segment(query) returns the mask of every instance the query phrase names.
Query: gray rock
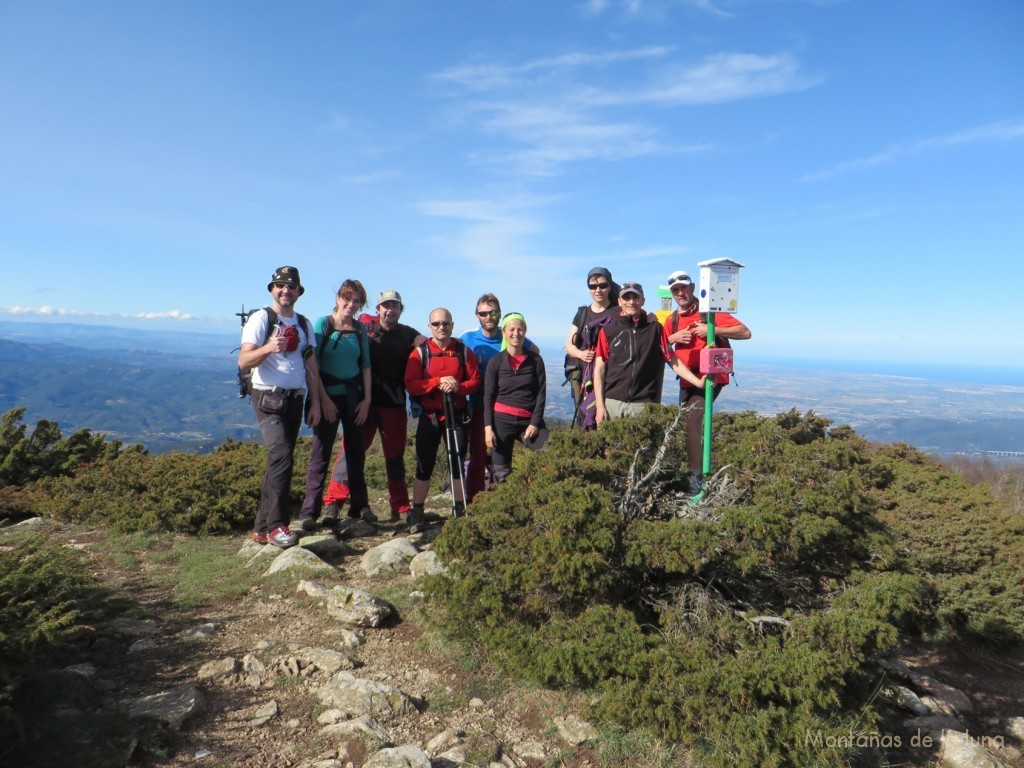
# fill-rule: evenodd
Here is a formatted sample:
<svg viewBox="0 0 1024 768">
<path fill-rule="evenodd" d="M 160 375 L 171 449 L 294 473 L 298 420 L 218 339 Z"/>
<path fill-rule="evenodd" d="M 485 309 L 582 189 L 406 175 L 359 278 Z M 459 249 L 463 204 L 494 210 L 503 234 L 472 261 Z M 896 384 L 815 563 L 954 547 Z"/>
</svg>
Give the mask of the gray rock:
<svg viewBox="0 0 1024 768">
<path fill-rule="evenodd" d="M 36 529 L 42 526 L 44 522 L 44 518 L 37 516 L 19 522 L 11 526 L 11 528 L 28 529 Z"/>
<path fill-rule="evenodd" d="M 417 554 L 410 562 L 410 572 L 414 579 L 418 579 L 430 575 L 435 575 L 445 573 L 447 569 L 440 561 L 436 553 L 432 551 L 425 551 Z"/>
<path fill-rule="evenodd" d="M 273 560 L 270 566 L 263 575 L 268 576 L 283 571 L 296 569 L 333 571 L 334 567 L 322 560 L 309 550 L 301 547 L 294 547 L 285 550 Z"/>
<path fill-rule="evenodd" d="M 266 666 L 262 661 L 252 654 L 246 654 L 242 660 L 242 667 L 243 671 L 249 674 L 261 675 L 266 672 Z"/>
<path fill-rule="evenodd" d="M 363 768 L 431 768 L 430 758 L 418 747 L 411 744 L 398 747 L 379 750 L 371 755 L 363 764 Z"/>
<path fill-rule="evenodd" d="M 331 595 L 331 589 L 320 582 L 309 580 L 299 580 L 296 591 L 305 594 L 314 599 L 322 599 L 326 600 Z"/>
<path fill-rule="evenodd" d="M 1019 741 L 1024 742 L 1024 717 L 1017 716 L 1008 718 L 1005 726 L 1008 733 Z"/>
<path fill-rule="evenodd" d="M 338 643 L 339 647 L 350 650 L 356 649 L 366 642 L 364 637 L 360 634 L 347 629 L 340 629 L 338 632 Z"/>
<path fill-rule="evenodd" d="M 407 538 L 395 538 L 366 551 L 361 560 L 361 567 L 368 576 L 376 576 L 382 573 L 397 573 L 406 571 L 411 560 L 420 552 Z"/>
<path fill-rule="evenodd" d="M 969 698 L 960 690 L 927 675 L 914 675 L 913 680 L 915 684 L 946 704 L 959 714 L 965 714 L 973 712 L 973 705 Z"/>
<path fill-rule="evenodd" d="M 890 685 L 882 690 L 881 694 L 883 699 L 892 704 L 919 716 L 925 716 L 933 712 L 914 692 L 904 686 L 898 685 Z"/>
<path fill-rule="evenodd" d="M 555 718 L 554 723 L 561 739 L 572 746 L 579 746 L 587 742 L 597 740 L 599 735 L 595 728 L 590 724 L 575 717 L 571 716 L 563 718 Z"/>
<path fill-rule="evenodd" d="M 369 715 L 379 718 L 386 718 L 398 715 L 412 715 L 418 712 L 413 702 L 404 692 L 390 685 L 356 677 L 348 672 L 342 671 L 337 673 L 317 691 L 317 696 L 323 704 L 341 709 L 354 716 Z"/>
<path fill-rule="evenodd" d="M 332 563 L 338 563 L 347 556 L 353 554 L 352 549 L 339 541 L 332 535 L 305 536 L 300 541 L 298 546 L 313 553 L 323 560 Z"/>
<path fill-rule="evenodd" d="M 377 528 L 371 523 L 355 518 L 343 517 L 339 521 L 336 531 L 337 535 L 344 539 L 349 539 L 373 536 L 377 534 Z"/>
<path fill-rule="evenodd" d="M 196 686 L 186 685 L 156 694 L 122 702 L 127 706 L 129 718 L 154 720 L 165 723 L 174 730 L 178 730 L 185 720 L 205 712 L 206 703 L 202 693 Z"/>
<path fill-rule="evenodd" d="M 328 615 L 339 620 L 352 625 L 364 627 L 379 627 L 395 613 L 394 608 L 384 601 L 366 592 L 340 585 L 333 588 L 327 602 L 327 609 Z"/>
<path fill-rule="evenodd" d="M 208 622 L 186 630 L 182 632 L 180 636 L 184 639 L 205 639 L 213 636 L 219 628 L 219 624 L 212 622 Z"/>
<path fill-rule="evenodd" d="M 253 727 L 259 727 L 267 723 L 279 714 L 278 704 L 275 700 L 271 700 L 257 709 L 253 718 L 249 721 L 249 725 Z"/>
<path fill-rule="evenodd" d="M 548 757 L 547 749 L 540 742 L 534 741 L 528 741 L 515 744 L 513 748 L 516 755 L 524 760 L 531 761 L 545 761 Z"/>
<path fill-rule="evenodd" d="M 944 730 L 941 734 L 940 739 L 939 758 L 943 765 L 949 768 L 1005 768 L 1004 764 L 991 755 L 986 747 L 992 743 L 991 737 L 975 737 L 965 732 L 950 730 Z"/>
<path fill-rule="evenodd" d="M 125 637 L 144 637 L 153 636 L 157 634 L 159 628 L 156 622 L 152 620 L 143 620 L 127 617 L 120 617 L 110 622 L 109 629 L 113 634 Z"/>
<path fill-rule="evenodd" d="M 355 662 L 348 656 L 340 652 L 322 648 L 307 647 L 299 650 L 296 655 L 301 663 L 315 665 L 316 668 L 329 674 L 333 674 L 341 670 L 350 670 L 355 668 Z"/>
<path fill-rule="evenodd" d="M 240 668 L 240 662 L 231 656 L 221 659 L 207 662 L 203 664 L 197 672 L 197 676 L 200 680 L 211 679 L 219 679 L 231 676 Z"/>
<path fill-rule="evenodd" d="M 129 647 L 127 652 L 130 654 L 135 654 L 142 653 L 156 649 L 158 646 L 157 642 L 151 638 L 142 638 L 133 642 Z"/>
<path fill-rule="evenodd" d="M 362 715 L 351 720 L 335 723 L 327 726 L 319 731 L 322 736 L 338 740 L 356 739 L 366 745 L 368 751 L 378 750 L 391 745 L 390 734 L 379 722 L 369 715 Z"/>
<path fill-rule="evenodd" d="M 347 712 L 335 708 L 324 710 L 317 718 L 317 722 L 323 725 L 331 725 L 351 719 L 350 718 Z"/>
<path fill-rule="evenodd" d="M 86 678 L 94 678 L 97 672 L 96 667 L 92 664 L 87 662 L 69 666 L 64 668 L 64 672 L 80 676 Z"/>
<path fill-rule="evenodd" d="M 454 729 L 449 729 L 438 734 L 429 740 L 425 747 L 425 752 L 432 757 L 438 756 L 442 753 L 459 746 L 463 743 L 464 732 Z"/>
</svg>

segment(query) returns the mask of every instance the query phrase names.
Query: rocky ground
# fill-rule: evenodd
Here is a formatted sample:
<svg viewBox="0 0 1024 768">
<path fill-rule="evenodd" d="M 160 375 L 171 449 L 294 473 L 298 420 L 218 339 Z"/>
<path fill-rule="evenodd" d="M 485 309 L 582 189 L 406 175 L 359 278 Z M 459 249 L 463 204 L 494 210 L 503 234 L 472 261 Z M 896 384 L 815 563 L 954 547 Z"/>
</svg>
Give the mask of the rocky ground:
<svg viewBox="0 0 1024 768">
<path fill-rule="evenodd" d="M 237 565 L 252 577 L 245 598 L 215 601 L 195 610 L 183 609 L 143 572 L 125 573 L 139 567 L 93 553 L 94 571 L 102 578 L 130 587 L 134 610 L 118 615 L 116 595 L 94 615 L 79 657 L 66 669 L 67 700 L 53 715 L 86 750 L 105 752 L 111 766 L 225 766 L 314 768 L 504 766 L 690 766 L 688 756 L 652 742 L 618 744 L 618 751 L 584 719 L 585 703 L 580 698 L 509 684 L 482 661 L 451 646 L 427 627 L 416 579 L 441 567 L 430 550 L 441 524 L 412 535 L 399 524 L 347 521 L 338 535 L 305 535 L 299 547 L 285 552 L 235 537 Z M 1024 768 L 1024 677 L 1017 662 L 955 650 L 908 652 L 887 662 L 888 686 L 880 693 L 892 700 L 893 721 L 878 728 L 879 738 L 916 732 L 934 739 L 934 745 L 899 752 L 903 764 Z M 90 534 L 64 532 L 72 545 L 91 553 Z M 119 723 L 109 731 L 79 732 L 102 722 L 99 712 Z M 42 758 L 36 765 L 67 764 Z"/>
</svg>

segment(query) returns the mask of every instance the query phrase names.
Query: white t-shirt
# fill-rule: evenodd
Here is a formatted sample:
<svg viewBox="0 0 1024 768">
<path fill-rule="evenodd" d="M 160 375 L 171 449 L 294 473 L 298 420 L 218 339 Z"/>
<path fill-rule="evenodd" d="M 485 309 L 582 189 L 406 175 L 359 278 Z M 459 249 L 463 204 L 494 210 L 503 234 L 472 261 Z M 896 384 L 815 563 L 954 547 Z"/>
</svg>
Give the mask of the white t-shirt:
<svg viewBox="0 0 1024 768">
<path fill-rule="evenodd" d="M 257 367 L 253 369 L 252 380 L 254 389 L 269 389 L 275 387 L 290 389 L 305 389 L 305 368 L 302 350 L 312 342 L 307 335 L 307 330 L 298 321 L 298 314 L 288 318 L 278 315 L 276 326 L 272 333 L 278 335 L 284 334 L 287 327 L 296 327 L 298 332 L 298 343 L 294 351 L 272 354 Z M 269 337 L 267 333 L 268 314 L 264 309 L 252 314 L 243 328 L 241 339 L 242 344 L 250 343 L 258 347 L 263 345 Z"/>
</svg>

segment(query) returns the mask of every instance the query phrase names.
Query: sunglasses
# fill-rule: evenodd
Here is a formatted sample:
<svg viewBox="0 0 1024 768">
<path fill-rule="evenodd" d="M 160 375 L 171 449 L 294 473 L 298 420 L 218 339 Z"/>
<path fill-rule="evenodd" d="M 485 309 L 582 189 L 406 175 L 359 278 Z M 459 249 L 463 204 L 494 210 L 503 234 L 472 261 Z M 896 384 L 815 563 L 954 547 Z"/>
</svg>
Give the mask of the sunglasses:
<svg viewBox="0 0 1024 768">
<path fill-rule="evenodd" d="M 477 316 L 483 318 L 489 317 L 490 316 L 497 317 L 501 314 L 499 310 L 488 310 L 486 311 L 477 311 Z"/>
<path fill-rule="evenodd" d="M 285 283 L 279 282 L 272 285 L 279 290 L 289 289 L 294 290 L 298 289 L 294 285 L 290 283 Z"/>
<path fill-rule="evenodd" d="M 600 283 L 588 284 L 588 288 L 591 290 L 607 290 L 611 285 L 607 282 L 602 282 Z"/>
<path fill-rule="evenodd" d="M 668 281 L 668 286 L 671 287 L 676 285 L 680 285 L 684 287 L 689 287 L 693 285 L 692 281 L 687 278 L 677 277 Z"/>
<path fill-rule="evenodd" d="M 430 326 L 435 328 L 448 327 L 453 325 L 453 321 L 434 321 L 429 323 Z"/>
</svg>

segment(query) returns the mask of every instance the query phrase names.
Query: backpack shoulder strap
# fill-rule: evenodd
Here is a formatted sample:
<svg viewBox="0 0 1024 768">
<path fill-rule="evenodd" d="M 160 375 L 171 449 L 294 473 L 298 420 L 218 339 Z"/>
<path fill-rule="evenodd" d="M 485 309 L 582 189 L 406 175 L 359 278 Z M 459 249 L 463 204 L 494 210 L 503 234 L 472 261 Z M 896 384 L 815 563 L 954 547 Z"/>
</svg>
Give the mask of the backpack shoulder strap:
<svg viewBox="0 0 1024 768">
<path fill-rule="evenodd" d="M 333 318 L 328 314 L 325 318 L 325 328 L 318 347 L 317 356 L 318 362 L 322 357 L 322 355 L 327 343 L 334 332 L 333 323 Z"/>
<path fill-rule="evenodd" d="M 264 344 L 266 344 L 269 340 L 278 319 L 277 314 L 273 308 L 268 306 L 268 307 L 263 308 L 267 315 L 267 326 L 266 335 L 264 339 Z"/>
<path fill-rule="evenodd" d="M 671 322 L 671 327 L 670 336 L 678 331 L 680 318 L 679 314 L 678 309 L 672 312 L 669 319 Z"/>
</svg>

